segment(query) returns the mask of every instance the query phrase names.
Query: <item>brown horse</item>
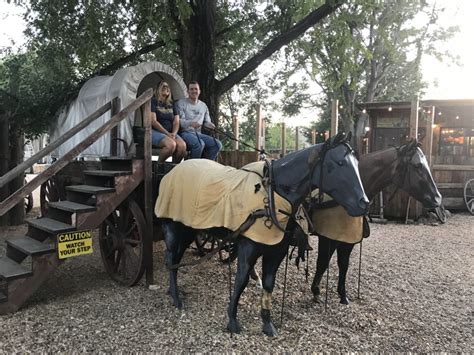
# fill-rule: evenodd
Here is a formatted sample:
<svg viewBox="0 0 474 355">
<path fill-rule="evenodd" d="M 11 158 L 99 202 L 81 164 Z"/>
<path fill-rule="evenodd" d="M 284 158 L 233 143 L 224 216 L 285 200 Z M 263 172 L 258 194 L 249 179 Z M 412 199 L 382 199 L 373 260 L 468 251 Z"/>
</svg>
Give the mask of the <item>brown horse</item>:
<svg viewBox="0 0 474 355">
<path fill-rule="evenodd" d="M 319 188 L 330 195 L 347 210 L 350 215 L 357 216 L 366 214 L 368 207 L 368 201 L 363 190 L 358 171 L 358 164 L 354 154 L 343 135 L 339 134 L 326 142 L 288 155 L 267 165 L 259 181 L 248 187 L 252 193 L 261 193 L 263 188 L 268 193 L 262 202 L 265 206 L 264 210 L 271 215 L 273 222 L 275 210 L 272 206 L 274 199 L 273 192 L 289 203 L 288 223 L 280 241 L 276 243 L 268 244 L 251 239 L 244 230 L 224 228 L 226 221 L 218 221 L 207 232 L 222 236 L 223 232 L 233 236 L 237 232 L 236 243 L 238 262 L 234 290 L 228 308 L 229 321 L 226 329 L 234 333 L 240 332 L 241 327 L 237 319 L 237 308 L 239 299 L 249 280 L 249 274 L 259 257 L 262 257 L 263 293 L 261 303 L 261 316 L 263 323 L 263 332 L 270 336 L 276 336 L 276 330 L 271 319 L 271 311 L 272 293 L 278 268 L 287 252 L 295 227 L 294 216 L 299 206 L 310 191 Z M 178 291 L 176 266 L 180 261 L 186 249 L 195 238 L 198 228 L 185 216 L 178 218 L 157 212 L 161 220 L 166 246 L 166 264 L 170 269 L 170 294 L 176 307 L 181 308 L 182 304 Z M 196 178 L 192 176 L 187 177 L 189 191 L 188 196 L 164 198 L 162 192 L 167 189 L 179 190 L 182 185 L 172 183 L 185 173 L 186 165 L 193 164 L 188 161 L 177 165 L 161 182 L 156 211 L 168 206 L 177 204 L 177 210 L 186 205 L 201 206 L 201 201 L 190 202 L 190 195 L 196 195 L 201 190 L 220 188 L 222 182 L 207 184 L 205 177 Z M 246 206 L 244 202 L 241 207 L 225 205 L 237 214 Z M 221 200 L 227 198 L 228 192 L 221 194 Z M 245 191 L 239 187 L 239 194 L 248 193 L 245 187 Z M 214 203 L 207 203 L 208 208 L 214 208 Z M 271 229 L 264 229 L 262 233 L 271 233 Z M 271 227 L 271 223 L 264 222 L 266 227 Z M 254 179 L 256 174 L 249 172 Z"/>
<path fill-rule="evenodd" d="M 424 208 L 433 209 L 441 205 L 441 196 L 432 177 L 427 160 L 421 150 L 418 142 L 414 139 L 407 144 L 364 155 L 360 158 L 359 166 L 362 182 L 368 197 L 371 200 L 382 190 L 392 184 L 403 190 L 423 204 Z M 319 286 L 323 275 L 335 250 L 337 249 L 339 277 L 337 290 L 342 304 L 348 304 L 349 300 L 347 296 L 345 284 L 349 264 L 349 260 L 354 244 L 336 240 L 339 236 L 335 235 L 331 236 L 319 234 L 318 254 L 316 271 L 311 288 L 315 301 L 319 303 L 320 288 Z M 317 210 L 314 209 L 310 211 L 316 230 L 325 227 L 320 224 L 325 222 L 316 218 Z M 356 236 L 357 241 L 361 240 L 363 236 Z M 319 220 L 319 226 L 315 225 Z"/>
</svg>

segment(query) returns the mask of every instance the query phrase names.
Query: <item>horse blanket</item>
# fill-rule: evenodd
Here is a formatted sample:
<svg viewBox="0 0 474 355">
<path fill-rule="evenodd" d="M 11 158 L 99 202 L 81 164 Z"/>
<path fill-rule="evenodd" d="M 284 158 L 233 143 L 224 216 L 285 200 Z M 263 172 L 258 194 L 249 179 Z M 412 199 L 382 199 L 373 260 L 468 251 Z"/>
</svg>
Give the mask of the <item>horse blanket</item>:
<svg viewBox="0 0 474 355">
<path fill-rule="evenodd" d="M 364 217 L 351 217 L 342 206 L 339 205 L 331 208 L 317 209 L 313 210 L 312 216 L 311 216 L 315 231 L 317 235 L 323 236 L 329 239 L 343 242 L 353 244 L 360 242 L 362 239 L 364 234 L 363 224 L 364 226 Z"/>
<path fill-rule="evenodd" d="M 268 196 L 262 181 L 264 162 L 258 162 L 250 164 L 241 169 L 221 165 L 213 161 L 205 159 L 190 159 L 179 164 L 162 178 L 159 188 L 159 193 L 155 206 L 155 215 L 160 218 L 169 218 L 190 227 L 197 229 L 206 229 L 216 227 L 224 227 L 235 232 L 241 226 L 253 211 L 265 208 L 264 199 Z M 269 228 L 264 225 L 265 217 L 257 220 L 243 235 L 254 241 L 269 245 L 278 244 L 283 238 L 283 232 L 273 225 Z M 275 194 L 276 215 L 281 226 L 285 228 L 289 217 L 280 211 L 291 213 L 292 205 L 280 196 Z"/>
</svg>

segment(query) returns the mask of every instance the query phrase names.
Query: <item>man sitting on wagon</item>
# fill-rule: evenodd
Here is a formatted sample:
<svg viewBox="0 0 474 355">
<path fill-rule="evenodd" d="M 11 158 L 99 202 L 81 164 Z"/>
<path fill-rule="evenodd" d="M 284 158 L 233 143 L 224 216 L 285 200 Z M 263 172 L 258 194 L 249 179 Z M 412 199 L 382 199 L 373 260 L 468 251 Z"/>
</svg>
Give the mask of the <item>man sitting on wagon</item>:
<svg viewBox="0 0 474 355">
<path fill-rule="evenodd" d="M 201 132 L 202 126 L 213 130 L 215 126 L 211 121 L 207 105 L 199 99 L 200 91 L 199 84 L 195 81 L 188 83 L 188 98 L 181 99 L 176 104 L 180 118 L 180 122 L 181 130 L 180 134 L 186 143 L 188 150 L 191 150 L 190 158 L 207 158 L 211 160 L 216 160 L 219 152 L 222 148 L 222 143 L 217 139 Z"/>
</svg>

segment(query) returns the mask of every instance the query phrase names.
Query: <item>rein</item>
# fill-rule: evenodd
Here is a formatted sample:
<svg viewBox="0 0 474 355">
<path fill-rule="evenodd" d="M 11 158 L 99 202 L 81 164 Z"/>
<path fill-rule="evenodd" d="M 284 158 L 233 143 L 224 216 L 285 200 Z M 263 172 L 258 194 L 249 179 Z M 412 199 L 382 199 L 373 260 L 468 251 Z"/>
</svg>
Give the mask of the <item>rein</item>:
<svg viewBox="0 0 474 355">
<path fill-rule="evenodd" d="M 212 128 L 214 129 L 207 128 L 208 130 L 212 130 L 219 134 L 220 134 L 249 148 L 250 148 L 255 151 L 260 153 L 262 155 L 268 155 L 264 149 L 259 149 L 244 142 L 225 132 L 221 130 L 216 127 Z"/>
</svg>

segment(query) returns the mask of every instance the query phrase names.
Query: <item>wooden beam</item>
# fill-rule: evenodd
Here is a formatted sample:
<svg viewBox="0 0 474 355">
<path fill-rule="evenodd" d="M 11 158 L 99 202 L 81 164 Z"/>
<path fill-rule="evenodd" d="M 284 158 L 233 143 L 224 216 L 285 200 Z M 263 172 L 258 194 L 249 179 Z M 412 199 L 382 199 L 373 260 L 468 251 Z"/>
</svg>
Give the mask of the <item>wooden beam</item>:
<svg viewBox="0 0 474 355">
<path fill-rule="evenodd" d="M 456 171 L 474 171 L 474 165 L 442 165 L 438 164 L 432 166 L 432 170 L 437 170 Z"/>
<path fill-rule="evenodd" d="M 151 100 L 151 95 L 144 105 L 144 127 L 145 131 L 144 136 L 144 208 L 146 223 L 146 229 L 144 245 L 144 252 L 146 276 L 146 282 L 148 286 L 154 283 L 153 268 L 153 200 L 152 177 L 152 149 Z M 149 89 L 151 93 L 153 91 Z"/>
<path fill-rule="evenodd" d="M 339 117 L 338 109 L 339 103 L 337 99 L 332 101 L 331 110 L 331 130 L 330 135 L 333 136 L 337 134 L 338 130 L 338 115 Z"/>
<path fill-rule="evenodd" d="M 233 116 L 232 119 L 232 124 L 233 134 L 235 139 L 233 142 L 233 150 L 237 151 L 238 149 L 239 151 L 239 121 L 237 117 L 238 116 Z"/>
<path fill-rule="evenodd" d="M 295 128 L 295 151 L 298 151 L 299 149 L 299 128 L 297 125 Z"/>
<path fill-rule="evenodd" d="M 113 156 L 117 156 L 118 150 L 118 143 L 117 138 L 119 138 L 119 135 L 118 126 L 116 126 L 111 130 L 110 135 L 110 155 Z M 111 102 L 111 116 L 113 116 L 119 112 L 120 112 L 120 105 L 121 105 L 119 97 L 115 97 Z"/>
<path fill-rule="evenodd" d="M 262 129 L 262 127 L 261 108 L 260 104 L 257 104 L 256 107 L 256 148 L 259 150 L 263 148 Z M 259 158 L 260 154 L 261 153 L 257 152 L 257 161 Z"/>
<path fill-rule="evenodd" d="M 464 188 L 465 184 L 463 183 L 436 183 L 437 188 L 440 189 L 458 188 Z"/>
<path fill-rule="evenodd" d="M 429 116 L 426 125 L 426 136 L 424 139 L 423 149 L 429 165 L 431 168 L 432 162 L 433 134 L 434 124 L 435 110 L 435 106 L 432 106 L 430 109 L 431 114 Z"/>
<path fill-rule="evenodd" d="M 419 98 L 417 94 L 416 96 L 414 96 L 411 102 L 410 121 L 409 134 L 409 138 L 417 138 L 418 130 L 418 116 Z"/>
<path fill-rule="evenodd" d="M 286 152 L 286 126 L 285 122 L 282 122 L 281 125 L 281 157 L 285 156 Z"/>
</svg>

